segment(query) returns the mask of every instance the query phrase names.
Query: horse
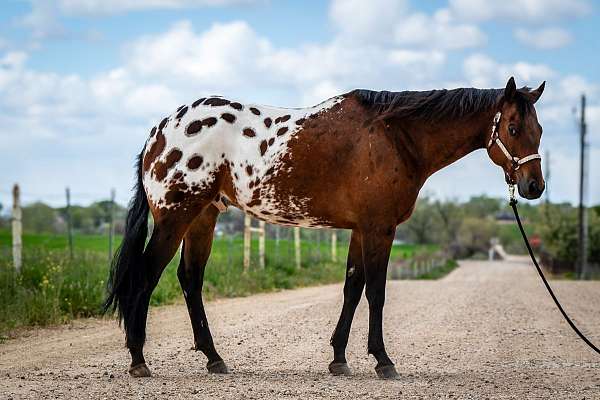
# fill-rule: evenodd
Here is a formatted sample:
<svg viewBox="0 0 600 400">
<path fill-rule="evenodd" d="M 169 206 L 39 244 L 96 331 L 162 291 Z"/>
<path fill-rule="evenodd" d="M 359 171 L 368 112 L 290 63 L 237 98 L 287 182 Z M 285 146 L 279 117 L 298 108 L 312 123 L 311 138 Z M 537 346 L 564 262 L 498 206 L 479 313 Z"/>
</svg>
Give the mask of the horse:
<svg viewBox="0 0 600 400">
<path fill-rule="evenodd" d="M 538 150 L 542 133 L 534 105 L 544 91 L 545 81 L 535 91 L 527 87 L 517 88 L 512 76 L 503 89 L 462 88 L 447 90 L 389 92 L 359 89 L 334 97 L 310 108 L 284 108 L 242 103 L 217 96 L 202 98 L 181 107 L 152 128 L 142 151 L 137 158 L 135 191 L 127 214 L 124 237 L 111 265 L 105 311 L 118 311 L 118 319 L 123 322 L 127 347 L 131 356 L 130 375 L 134 377 L 152 376 L 143 356 L 146 323 L 150 297 L 164 269 L 181 245 L 181 257 L 177 273 L 192 324 L 195 348 L 205 354 L 209 373 L 228 373 L 229 369 L 215 348 L 203 305 L 202 292 L 204 271 L 210 254 L 214 228 L 219 214 L 228 203 L 259 219 L 276 224 L 314 228 L 351 229 L 341 313 L 330 341 L 334 357 L 328 367 L 332 375 L 351 375 L 345 353 L 354 314 L 364 289 L 369 311 L 368 351 L 377 361 L 375 369 L 378 378 L 398 378 L 398 373 L 384 346 L 382 323 L 386 284 L 386 271 L 396 227 L 410 217 L 420 190 L 429 176 L 475 150 L 486 149 L 491 161 L 502 169 L 507 183 L 517 185 L 520 196 L 529 199 L 539 198 L 545 187 Z M 149 212 L 155 222 L 147 245 Z"/>
</svg>

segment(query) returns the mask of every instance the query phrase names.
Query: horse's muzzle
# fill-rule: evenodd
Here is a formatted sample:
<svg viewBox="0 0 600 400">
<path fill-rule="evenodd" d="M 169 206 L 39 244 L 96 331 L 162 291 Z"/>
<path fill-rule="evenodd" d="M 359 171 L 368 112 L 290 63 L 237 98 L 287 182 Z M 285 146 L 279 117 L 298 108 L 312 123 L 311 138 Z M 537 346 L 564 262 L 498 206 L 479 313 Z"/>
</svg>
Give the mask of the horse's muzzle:
<svg viewBox="0 0 600 400">
<path fill-rule="evenodd" d="M 541 196 L 544 191 L 545 187 L 545 183 L 542 179 L 541 184 L 537 179 L 531 178 L 528 179 L 524 178 L 518 181 L 518 190 L 521 197 L 525 198 L 530 200 L 537 199 Z"/>
</svg>

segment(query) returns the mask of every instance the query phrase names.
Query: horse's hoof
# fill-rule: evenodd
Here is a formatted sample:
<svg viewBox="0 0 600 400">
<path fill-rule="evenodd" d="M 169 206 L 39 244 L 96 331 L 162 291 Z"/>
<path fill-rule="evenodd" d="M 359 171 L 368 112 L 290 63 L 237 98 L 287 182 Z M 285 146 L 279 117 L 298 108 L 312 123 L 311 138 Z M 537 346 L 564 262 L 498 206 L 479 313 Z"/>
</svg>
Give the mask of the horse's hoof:
<svg viewBox="0 0 600 400">
<path fill-rule="evenodd" d="M 144 362 L 140 364 L 136 365 L 129 368 L 129 375 L 135 378 L 147 377 L 151 377 L 151 373 L 149 369 Z"/>
<path fill-rule="evenodd" d="M 394 365 L 393 364 L 391 365 L 384 365 L 375 367 L 375 372 L 376 370 L 377 376 L 381 379 L 399 379 L 399 375 L 396 370 Z"/>
<path fill-rule="evenodd" d="M 330 373 L 335 376 L 351 376 L 352 374 L 350 369 L 347 363 L 345 362 L 331 362 L 328 368 Z"/>
<path fill-rule="evenodd" d="M 226 374 L 230 373 L 228 368 L 223 360 L 216 360 L 218 361 L 209 362 L 207 365 L 207 369 L 209 373 L 222 374 Z"/>
</svg>

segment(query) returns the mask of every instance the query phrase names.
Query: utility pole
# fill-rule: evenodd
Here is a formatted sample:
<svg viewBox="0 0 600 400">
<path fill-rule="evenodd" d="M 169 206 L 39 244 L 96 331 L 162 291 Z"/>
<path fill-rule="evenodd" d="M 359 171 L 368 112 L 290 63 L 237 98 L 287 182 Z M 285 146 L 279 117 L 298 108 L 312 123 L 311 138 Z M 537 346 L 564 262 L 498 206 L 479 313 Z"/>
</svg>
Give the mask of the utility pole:
<svg viewBox="0 0 600 400">
<path fill-rule="evenodd" d="M 580 142 L 580 153 L 579 208 L 579 213 L 578 217 L 579 221 L 578 244 L 578 252 L 577 275 L 578 279 L 582 279 L 586 278 L 587 272 L 587 237 L 588 231 L 586 205 L 585 203 L 587 190 L 586 183 L 586 177 L 587 173 L 586 168 L 586 132 L 587 128 L 585 118 L 586 99 L 585 94 L 581 97 Z"/>
</svg>

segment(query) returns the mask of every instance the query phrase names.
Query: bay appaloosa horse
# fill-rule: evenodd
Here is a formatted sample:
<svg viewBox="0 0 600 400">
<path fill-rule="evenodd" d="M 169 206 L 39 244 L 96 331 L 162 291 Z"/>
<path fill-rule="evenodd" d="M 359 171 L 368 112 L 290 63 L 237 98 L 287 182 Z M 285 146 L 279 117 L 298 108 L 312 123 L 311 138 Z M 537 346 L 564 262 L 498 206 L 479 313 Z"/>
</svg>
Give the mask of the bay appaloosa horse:
<svg viewBox="0 0 600 400">
<path fill-rule="evenodd" d="M 397 378 L 397 372 L 384 347 L 382 321 L 388 260 L 396 226 L 410 217 L 420 190 L 427 178 L 437 171 L 475 150 L 485 148 L 492 161 L 503 169 L 507 182 L 517 184 L 521 196 L 530 199 L 539 198 L 545 187 L 538 152 L 542 131 L 533 106 L 544 90 L 544 82 L 538 89 L 518 88 L 511 77 L 504 89 L 462 89 L 400 92 L 356 90 L 330 99 L 314 107 L 291 109 L 240 103 L 216 96 L 200 99 L 189 105 L 182 106 L 152 129 L 137 164 L 137 188 L 127 216 L 124 240 L 112 264 L 106 310 L 117 310 L 124 323 L 126 342 L 132 357 L 129 373 L 135 377 L 150 376 L 143 354 L 149 300 L 163 270 L 183 242 L 178 275 L 191 319 L 196 349 L 202 351 L 208 359 L 207 370 L 214 373 L 228 373 L 228 368 L 215 349 L 206 317 L 201 293 L 205 266 L 209 257 L 216 220 L 226 201 L 257 218 L 271 223 L 295 226 L 352 229 L 341 314 L 331 339 L 334 356 L 328 370 L 334 374 L 350 374 L 345 355 L 351 323 L 364 287 L 369 308 L 368 352 L 377 359 L 376 372 L 382 378 Z M 146 244 L 149 211 L 155 220 L 152 235 Z"/>
</svg>

